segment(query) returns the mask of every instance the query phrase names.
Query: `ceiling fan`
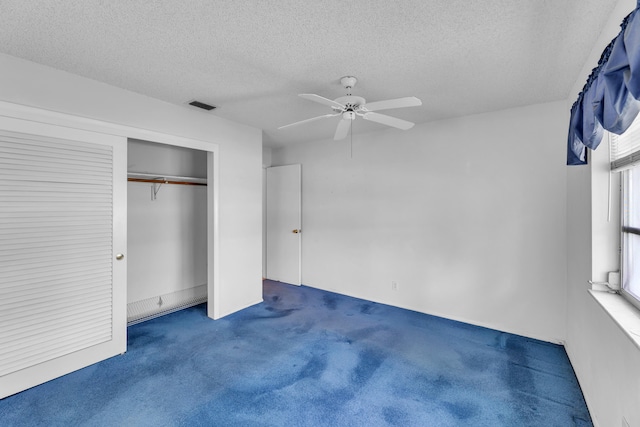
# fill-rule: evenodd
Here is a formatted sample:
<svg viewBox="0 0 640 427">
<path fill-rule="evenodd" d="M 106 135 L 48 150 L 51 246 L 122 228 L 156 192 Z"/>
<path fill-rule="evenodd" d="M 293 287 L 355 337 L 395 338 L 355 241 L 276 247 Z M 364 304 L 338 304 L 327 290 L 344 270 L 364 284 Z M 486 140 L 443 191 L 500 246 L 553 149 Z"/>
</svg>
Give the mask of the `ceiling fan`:
<svg viewBox="0 0 640 427">
<path fill-rule="evenodd" d="M 331 117 L 342 116 L 339 122 L 334 136 L 334 140 L 340 140 L 346 137 L 351 127 L 351 122 L 358 116 L 370 121 L 397 128 L 403 130 L 407 130 L 413 127 L 414 123 L 386 115 L 374 112 L 381 110 L 417 106 L 423 105 L 421 100 L 415 97 L 407 97 L 367 103 L 364 97 L 351 95 L 351 90 L 357 82 L 356 77 L 350 76 L 346 76 L 341 79 L 341 83 L 347 91 L 347 95 L 333 100 L 314 94 L 299 94 L 299 97 L 331 107 L 333 113 L 328 114 L 300 121 L 277 128 L 281 129 Z"/>
</svg>

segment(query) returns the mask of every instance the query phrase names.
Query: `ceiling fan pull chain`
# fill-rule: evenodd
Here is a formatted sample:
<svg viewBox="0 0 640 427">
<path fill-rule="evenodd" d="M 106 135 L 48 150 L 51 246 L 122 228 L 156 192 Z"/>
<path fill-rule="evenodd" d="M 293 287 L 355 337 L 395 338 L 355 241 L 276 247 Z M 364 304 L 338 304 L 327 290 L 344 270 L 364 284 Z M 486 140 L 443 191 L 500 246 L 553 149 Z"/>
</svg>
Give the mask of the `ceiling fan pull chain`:
<svg viewBox="0 0 640 427">
<path fill-rule="evenodd" d="M 350 159 L 352 159 L 353 155 L 353 123 L 350 129 Z"/>
</svg>

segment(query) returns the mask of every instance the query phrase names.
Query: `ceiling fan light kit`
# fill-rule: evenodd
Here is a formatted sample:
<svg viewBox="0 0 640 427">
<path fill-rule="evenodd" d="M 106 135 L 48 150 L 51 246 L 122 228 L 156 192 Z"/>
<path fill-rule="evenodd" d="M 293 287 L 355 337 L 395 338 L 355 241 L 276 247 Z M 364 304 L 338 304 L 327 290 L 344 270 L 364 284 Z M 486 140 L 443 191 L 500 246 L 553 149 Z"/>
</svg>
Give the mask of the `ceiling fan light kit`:
<svg viewBox="0 0 640 427">
<path fill-rule="evenodd" d="M 341 78 L 341 83 L 347 91 L 347 95 L 333 100 L 314 94 L 300 94 L 299 96 L 305 99 L 322 104 L 331 108 L 334 114 L 327 114 L 296 122 L 277 128 L 281 129 L 331 117 L 342 116 L 339 122 L 334 136 L 334 140 L 340 140 L 346 137 L 351 127 L 351 122 L 359 116 L 366 120 L 403 130 L 407 130 L 414 126 L 414 123 L 383 114 L 375 113 L 375 111 L 388 109 L 409 107 L 422 105 L 421 100 L 415 97 L 407 97 L 374 102 L 367 104 L 366 99 L 362 97 L 351 95 L 351 90 L 357 82 L 357 78 L 353 76 L 346 76 Z"/>
</svg>

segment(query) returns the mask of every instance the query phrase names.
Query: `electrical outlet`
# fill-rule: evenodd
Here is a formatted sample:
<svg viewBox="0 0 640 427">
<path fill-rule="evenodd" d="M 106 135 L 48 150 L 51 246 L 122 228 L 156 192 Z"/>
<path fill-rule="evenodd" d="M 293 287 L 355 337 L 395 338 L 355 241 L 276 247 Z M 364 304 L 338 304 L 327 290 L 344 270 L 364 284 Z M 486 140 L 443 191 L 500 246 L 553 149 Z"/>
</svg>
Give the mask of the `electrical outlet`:
<svg viewBox="0 0 640 427">
<path fill-rule="evenodd" d="M 391 283 L 391 289 L 395 291 L 398 291 L 399 290 L 399 286 L 398 286 L 397 282 L 393 281 Z"/>
</svg>

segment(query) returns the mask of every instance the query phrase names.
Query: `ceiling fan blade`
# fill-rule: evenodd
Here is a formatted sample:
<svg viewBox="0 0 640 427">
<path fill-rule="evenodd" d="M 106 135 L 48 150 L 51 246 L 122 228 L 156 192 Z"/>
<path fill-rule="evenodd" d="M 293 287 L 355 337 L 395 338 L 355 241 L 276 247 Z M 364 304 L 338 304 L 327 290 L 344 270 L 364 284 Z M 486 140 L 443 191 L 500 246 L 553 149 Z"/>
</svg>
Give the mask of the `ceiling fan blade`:
<svg viewBox="0 0 640 427">
<path fill-rule="evenodd" d="M 348 119 L 342 119 L 338 124 L 334 137 L 334 140 L 339 140 L 344 139 L 347 135 L 350 129 L 352 120 Z"/>
<path fill-rule="evenodd" d="M 334 101 L 315 94 L 299 94 L 300 97 L 315 102 L 332 107 L 343 110 L 345 109 L 345 106 L 339 103 Z"/>
<path fill-rule="evenodd" d="M 414 123 L 393 117 L 373 112 L 366 112 L 362 117 L 367 120 L 375 122 L 389 126 L 404 130 L 408 130 L 414 126 Z"/>
<path fill-rule="evenodd" d="M 401 98 L 379 101 L 364 104 L 364 108 L 368 111 L 375 111 L 389 109 L 408 107 L 417 106 L 421 106 L 422 104 L 421 100 L 415 97 L 404 97 L 406 98 Z"/>
<path fill-rule="evenodd" d="M 293 126 L 295 126 L 306 123 L 311 122 L 325 118 L 334 117 L 339 115 L 342 113 L 337 113 L 335 114 L 327 114 L 320 116 L 300 121 L 285 125 L 277 128 L 278 130 Z"/>
</svg>

